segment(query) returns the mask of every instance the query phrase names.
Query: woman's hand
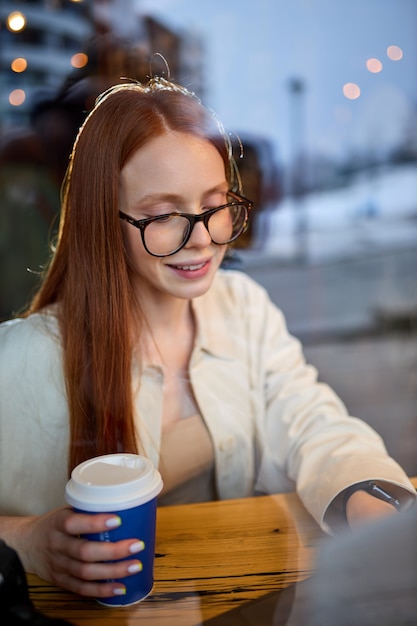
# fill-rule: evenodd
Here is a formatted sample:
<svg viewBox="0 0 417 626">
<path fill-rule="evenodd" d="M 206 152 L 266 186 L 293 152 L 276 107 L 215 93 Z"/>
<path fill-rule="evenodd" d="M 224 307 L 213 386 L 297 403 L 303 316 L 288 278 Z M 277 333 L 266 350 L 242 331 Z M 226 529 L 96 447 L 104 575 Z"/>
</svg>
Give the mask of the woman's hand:
<svg viewBox="0 0 417 626">
<path fill-rule="evenodd" d="M 395 507 L 390 504 L 375 497 L 363 490 L 357 490 L 348 498 L 346 505 L 346 516 L 350 527 L 354 527 L 363 522 L 368 520 L 370 521 L 380 517 L 397 513 Z"/>
<path fill-rule="evenodd" d="M 141 561 L 132 559 L 116 563 L 109 562 L 121 559 L 140 552 L 144 547 L 143 542 L 136 538 L 120 541 L 115 543 L 85 540 L 78 535 L 108 531 L 120 525 L 120 518 L 110 514 L 100 514 L 94 515 L 75 513 L 70 508 L 61 508 L 38 517 L 13 518 L 19 522 L 14 527 L 13 534 L 5 540 L 17 551 L 26 571 L 30 572 L 63 588 L 84 596 L 107 597 L 125 594 L 125 586 L 118 582 L 99 582 L 111 579 L 119 579 L 136 573 L 142 569 Z"/>
</svg>

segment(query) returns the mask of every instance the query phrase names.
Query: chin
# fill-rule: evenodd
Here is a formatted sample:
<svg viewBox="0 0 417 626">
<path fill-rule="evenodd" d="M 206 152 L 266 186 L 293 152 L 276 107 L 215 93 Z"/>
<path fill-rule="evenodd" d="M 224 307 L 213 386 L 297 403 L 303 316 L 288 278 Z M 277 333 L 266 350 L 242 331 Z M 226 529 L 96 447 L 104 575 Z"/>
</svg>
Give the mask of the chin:
<svg viewBox="0 0 417 626">
<path fill-rule="evenodd" d="M 197 297 L 203 296 L 210 288 L 213 282 L 214 274 L 209 277 L 205 277 L 204 280 L 198 280 L 194 282 L 196 283 L 185 285 L 182 289 L 178 289 L 176 295 L 181 298 L 190 300 Z"/>
</svg>

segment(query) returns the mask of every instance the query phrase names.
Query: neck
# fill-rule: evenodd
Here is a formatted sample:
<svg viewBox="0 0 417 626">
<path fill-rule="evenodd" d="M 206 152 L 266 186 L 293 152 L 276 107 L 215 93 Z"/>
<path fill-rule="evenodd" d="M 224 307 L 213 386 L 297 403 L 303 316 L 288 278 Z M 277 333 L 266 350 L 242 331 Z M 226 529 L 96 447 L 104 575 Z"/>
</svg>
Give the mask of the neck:
<svg viewBox="0 0 417 626">
<path fill-rule="evenodd" d="M 145 358 L 147 362 L 170 369 L 187 369 L 193 346 L 195 333 L 194 322 L 190 300 L 175 298 L 162 298 L 157 302 L 148 300 L 142 308 L 145 320 L 144 335 Z"/>
<path fill-rule="evenodd" d="M 175 333 L 178 329 L 191 323 L 191 301 L 183 299 L 167 297 L 168 298 L 162 298 L 157 301 L 148 301 L 141 305 L 142 310 L 146 321 L 146 326 L 152 334 L 158 334 Z"/>
</svg>

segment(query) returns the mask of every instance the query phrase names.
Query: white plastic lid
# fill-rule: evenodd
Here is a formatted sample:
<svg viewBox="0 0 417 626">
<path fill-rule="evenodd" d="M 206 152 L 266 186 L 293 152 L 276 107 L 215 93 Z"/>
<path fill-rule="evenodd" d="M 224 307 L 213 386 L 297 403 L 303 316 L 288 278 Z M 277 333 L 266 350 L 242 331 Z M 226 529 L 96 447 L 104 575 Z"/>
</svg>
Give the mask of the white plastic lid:
<svg viewBox="0 0 417 626">
<path fill-rule="evenodd" d="M 157 496 L 161 491 L 163 484 L 160 474 L 154 467 L 151 461 L 145 457 L 133 454 L 111 454 L 93 458 L 78 465 L 71 473 L 71 477 L 66 486 L 65 498 L 70 505 L 85 511 L 100 512 L 123 510 L 143 504 Z"/>
</svg>

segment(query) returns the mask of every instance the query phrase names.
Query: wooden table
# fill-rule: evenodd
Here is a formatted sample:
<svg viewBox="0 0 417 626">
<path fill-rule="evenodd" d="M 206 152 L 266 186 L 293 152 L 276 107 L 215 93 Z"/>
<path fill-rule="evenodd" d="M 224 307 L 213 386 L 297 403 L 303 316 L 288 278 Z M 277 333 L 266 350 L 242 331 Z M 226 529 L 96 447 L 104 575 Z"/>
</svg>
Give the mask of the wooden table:
<svg viewBox="0 0 417 626">
<path fill-rule="evenodd" d="M 269 496 L 158 508 L 154 590 L 147 599 L 138 604 L 122 608 L 103 607 L 93 600 L 80 597 L 49 584 L 32 575 L 28 576 L 31 596 L 36 608 L 49 617 L 63 618 L 76 625 L 103 626 L 165 625 L 170 626 L 196 626 L 252 599 L 258 598 L 273 590 L 288 587 L 291 583 L 308 577 L 312 570 L 315 548 L 324 535 L 294 493 Z"/>
</svg>

